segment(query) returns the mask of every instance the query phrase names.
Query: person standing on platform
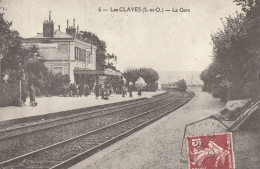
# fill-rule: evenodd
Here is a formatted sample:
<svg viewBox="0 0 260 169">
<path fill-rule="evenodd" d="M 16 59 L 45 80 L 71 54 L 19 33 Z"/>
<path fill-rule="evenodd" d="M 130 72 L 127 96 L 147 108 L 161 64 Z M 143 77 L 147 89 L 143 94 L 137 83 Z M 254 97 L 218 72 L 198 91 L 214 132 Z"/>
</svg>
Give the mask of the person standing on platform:
<svg viewBox="0 0 260 169">
<path fill-rule="evenodd" d="M 102 99 L 106 98 L 104 97 L 105 93 L 105 88 L 103 83 L 101 86 L 101 99 Z"/>
<path fill-rule="evenodd" d="M 88 96 L 89 94 L 89 87 L 87 83 L 84 88 L 85 92 L 85 96 Z"/>
<path fill-rule="evenodd" d="M 96 84 L 94 90 L 94 92 L 95 94 L 97 100 L 99 96 L 99 86 L 100 85 Z"/>
<path fill-rule="evenodd" d="M 133 97 L 132 93 L 133 87 L 133 83 L 131 81 L 129 84 L 129 97 Z"/>
<path fill-rule="evenodd" d="M 76 95 L 75 93 L 76 97 L 79 97 L 79 85 L 76 85 Z"/>
<path fill-rule="evenodd" d="M 77 89 L 78 91 L 76 84 L 74 82 L 72 85 L 71 83 L 70 90 L 72 91 L 72 95 L 73 97 L 77 97 Z"/>
<path fill-rule="evenodd" d="M 122 97 L 125 97 L 126 91 L 126 89 L 124 85 L 122 88 Z"/>
<path fill-rule="evenodd" d="M 78 88 L 79 90 L 79 95 L 81 98 L 83 94 L 84 96 L 84 84 L 82 83 L 80 83 Z"/>
<path fill-rule="evenodd" d="M 30 105 L 35 107 L 36 105 L 37 107 L 37 102 L 35 100 L 35 90 L 32 83 L 29 85 L 29 90 L 28 88 L 29 92 L 30 100 Z"/>
<path fill-rule="evenodd" d="M 111 96 L 112 98 L 113 89 L 111 86 L 108 90 L 110 90 L 108 92 L 110 97 Z"/>
<path fill-rule="evenodd" d="M 140 98 L 142 94 L 141 93 L 141 87 L 138 91 L 137 95 L 138 95 Z"/>
<path fill-rule="evenodd" d="M 126 86 L 125 85 L 124 90 L 125 96 L 127 96 L 127 90 L 128 90 Z"/>
</svg>

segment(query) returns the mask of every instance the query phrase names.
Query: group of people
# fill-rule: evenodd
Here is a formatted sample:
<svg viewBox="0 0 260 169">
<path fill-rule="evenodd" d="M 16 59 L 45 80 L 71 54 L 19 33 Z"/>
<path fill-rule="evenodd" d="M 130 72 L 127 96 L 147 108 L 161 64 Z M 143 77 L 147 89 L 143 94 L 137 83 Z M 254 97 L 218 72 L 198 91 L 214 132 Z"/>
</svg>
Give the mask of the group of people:
<svg viewBox="0 0 260 169">
<path fill-rule="evenodd" d="M 101 99 L 108 100 L 110 95 L 113 93 L 113 89 L 108 83 L 107 85 L 101 84 L 95 84 L 93 89 L 91 90 L 89 86 L 86 84 L 82 84 L 82 83 L 77 85 L 75 84 L 70 84 L 70 85 L 66 91 L 65 89 L 65 95 L 71 97 L 78 97 L 87 96 L 89 95 L 91 91 L 93 91 L 96 97 L 96 100 L 100 95 L 101 97 Z M 32 83 L 28 85 L 28 91 L 30 98 L 30 105 L 33 106 L 37 106 L 37 103 L 35 99 L 35 90 L 33 85 Z M 133 89 L 133 85 L 129 85 L 128 89 L 124 84 L 121 88 L 122 97 L 123 97 L 127 96 L 127 92 L 129 92 L 129 97 L 133 97 L 133 93 L 132 95 Z M 142 94 L 141 88 L 139 88 L 137 94 L 140 98 Z"/>
<path fill-rule="evenodd" d="M 108 100 L 110 95 L 114 92 L 113 88 L 108 84 L 109 85 L 99 84 L 101 85 L 96 84 L 93 91 L 96 97 L 96 99 L 100 97 L 98 96 L 101 96 L 101 99 Z M 118 92 L 116 89 L 115 93 L 118 94 L 122 93 L 122 97 L 128 96 L 127 95 L 128 91 L 129 93 L 129 97 L 133 97 L 133 93 L 132 95 L 133 89 L 133 85 L 129 85 L 127 88 L 124 84 L 121 88 L 120 87 Z M 137 94 L 140 98 L 142 94 L 141 89 L 138 89 L 138 92 Z"/>
<path fill-rule="evenodd" d="M 133 97 L 133 93 L 132 95 L 133 89 L 133 85 L 130 84 L 128 88 L 128 90 L 126 86 L 123 86 L 122 89 L 122 97 L 125 97 L 127 94 L 127 90 L 129 93 L 129 97 Z M 137 94 L 140 98 L 142 94 L 141 93 L 141 89 L 142 88 L 138 89 L 138 90 Z"/>
<path fill-rule="evenodd" d="M 65 95 L 68 95 L 70 97 L 77 97 L 88 96 L 90 93 L 90 88 L 88 84 L 85 84 L 81 83 L 77 85 L 78 84 L 73 83 L 72 85 L 71 83 L 67 90 L 64 91 L 66 91 Z"/>
<path fill-rule="evenodd" d="M 107 97 L 110 96 L 113 92 L 113 88 L 108 84 L 106 85 L 102 84 L 98 85 L 100 84 L 95 84 L 94 91 L 94 93 L 96 97 L 96 99 L 100 96 L 102 97 L 100 98 L 106 100 L 110 99 Z"/>
</svg>

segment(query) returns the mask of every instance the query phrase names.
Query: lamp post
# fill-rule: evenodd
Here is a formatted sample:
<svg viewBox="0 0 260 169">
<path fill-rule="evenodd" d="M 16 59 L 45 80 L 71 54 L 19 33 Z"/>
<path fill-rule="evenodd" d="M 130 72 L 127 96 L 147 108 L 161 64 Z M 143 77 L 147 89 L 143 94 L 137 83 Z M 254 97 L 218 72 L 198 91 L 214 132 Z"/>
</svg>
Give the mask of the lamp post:
<svg viewBox="0 0 260 169">
<path fill-rule="evenodd" d="M 24 68 L 23 70 L 22 66 L 20 62 L 18 68 L 19 82 L 19 98 L 21 101 L 22 89 L 22 80 L 24 80 Z"/>
<path fill-rule="evenodd" d="M 0 56 L 0 86 L 2 82 L 2 77 L 1 64 L 1 59 L 3 58 L 1 53 Z"/>
</svg>

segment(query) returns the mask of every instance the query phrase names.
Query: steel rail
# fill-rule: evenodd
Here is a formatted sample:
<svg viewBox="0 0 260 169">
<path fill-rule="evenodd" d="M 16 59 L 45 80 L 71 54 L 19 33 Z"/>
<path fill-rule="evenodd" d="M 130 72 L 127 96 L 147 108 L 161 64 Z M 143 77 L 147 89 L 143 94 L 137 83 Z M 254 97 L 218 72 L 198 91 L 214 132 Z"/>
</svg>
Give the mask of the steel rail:
<svg viewBox="0 0 260 169">
<path fill-rule="evenodd" d="M 188 98 L 182 103 L 160 115 L 148 121 L 133 128 L 111 139 L 92 148 L 79 154 L 52 167 L 49 169 L 62 169 L 67 168 L 83 160 L 88 157 L 93 153 L 94 153 L 99 150 L 109 146 L 110 145 L 119 140 L 141 129 L 154 122 L 167 115 L 176 110 L 184 105 L 188 102 L 189 102 L 192 97 L 193 94 L 191 94 L 189 98 Z"/>
<path fill-rule="evenodd" d="M 4 158 L 3 156 L 3 160 L 7 160 L 13 158 L 14 158 L 23 154 L 25 154 L 33 151 L 39 149 L 37 148 L 46 147 L 50 145 L 55 143 L 55 140 L 52 139 L 51 143 L 45 144 L 46 143 L 38 144 L 42 146 L 39 146 L 36 144 L 29 146 L 30 151 L 26 151 L 26 146 L 22 146 L 22 151 L 19 151 L 18 154 L 16 153 L 14 152 L 18 152 L 13 148 L 12 147 L 9 151 L 7 148 L 3 148 L 7 150 L 7 151 L 3 153 L 6 153 L 10 151 L 13 152 L 13 155 L 9 155 L 8 157 L 10 158 Z M 82 119 L 75 122 L 70 122 L 73 124 L 64 124 L 65 126 L 69 125 L 73 125 L 76 126 L 78 122 L 79 123 L 81 122 L 83 125 L 84 121 L 91 119 L 92 118 L 87 118 L 89 119 Z M 132 116 L 130 112 L 123 112 L 123 110 L 119 110 L 121 111 L 117 111 L 121 114 L 122 114 L 126 113 L 130 115 L 128 116 Z M 112 117 L 113 120 L 113 112 L 112 112 L 110 113 L 105 114 L 105 116 L 107 115 Z M 43 134 L 49 134 L 46 132 L 50 131 L 47 129 L 43 129 L 41 130 L 45 133 Z M 83 133 L 84 132 L 83 129 L 80 133 L 76 134 L 75 133 L 73 137 L 74 137 Z M 68 136 L 67 138 L 59 139 L 58 143 L 64 140 L 69 139 Z M 19 141 L 19 137 L 14 136 L 12 137 L 16 137 L 17 141 Z M 51 127 L 54 129 L 58 128 L 58 126 L 53 126 L 55 127 Z M 96 117 L 91 117 L 94 119 L 99 119 L 99 118 L 95 116 Z M 157 104 L 161 104 L 163 103 L 161 102 L 165 100 L 162 100 Z M 136 112 L 135 115 L 138 111 L 138 108 L 134 111 Z M 55 133 L 55 132 L 52 132 L 52 135 L 55 136 Z M 147 106 L 147 104 L 145 109 L 149 109 L 149 106 L 148 107 Z M 11 142 L 13 141 L 7 138 L 8 140 L 6 141 L 11 141 Z M 169 98 L 166 98 L 166 100 L 170 101 Z M 28 136 L 32 136 L 34 135 L 29 133 L 30 135 Z M 130 107 L 127 111 L 131 110 L 131 108 Z M 13 144 L 14 148 L 16 146 L 16 142 L 14 146 Z M 26 138 L 26 134 L 24 134 L 25 136 Z M 155 107 L 156 105 L 152 106 Z M 97 125 L 95 128 L 98 127 Z M 56 133 L 56 134 L 60 134 L 58 133 Z M 25 141 L 27 140 L 25 139 L 24 139 Z M 8 144 L 5 145 L 8 146 Z M 152 103 L 151 101 L 150 104 Z M 15 155 L 16 154 L 17 154 L 17 156 Z M 125 116 L 124 118 L 126 118 Z M 38 130 L 37 132 L 39 132 Z M 53 138 L 55 138 L 54 136 Z M 172 101 L 172 98 L 171 99 Z M 110 123 L 111 125 L 111 122 Z M 65 133 L 65 130 L 64 131 Z"/>
<path fill-rule="evenodd" d="M 78 113 L 78 114 L 67 117 L 69 116 L 66 116 L 66 117 L 48 121 L 40 123 L 24 126 L 7 130 L 0 131 L 0 135 L 6 134 L 6 133 L 10 132 L 17 131 L 28 128 L 37 127 L 44 125 L 52 124 L 53 123 L 54 124 L 58 122 L 67 120 L 71 120 L 71 118 L 79 118 L 84 116 L 88 116 L 102 112 L 111 110 L 115 110 L 117 111 L 115 111 L 98 115 L 93 117 L 86 117 L 82 119 L 68 122 L 66 123 L 65 121 L 64 123 L 51 126 L 48 127 L 35 130 L 17 134 L 6 137 L 0 138 L 0 140 L 15 137 L 21 135 L 49 129 L 60 126 L 67 125 L 89 119 L 106 115 L 119 112 L 119 111 L 126 110 L 132 108 L 131 106 L 138 107 L 136 106 L 140 106 L 147 105 L 162 99 L 166 99 L 172 96 L 162 95 L 164 96 L 157 97 L 142 101 L 134 102 L 135 103 L 126 104 L 118 106 L 112 107 L 106 109 L 106 108 L 100 110 L 96 110 L 89 112 Z M 117 110 L 115 109 L 119 109 L 121 110 Z M 122 109 L 119 108 L 124 108 Z"/>
<path fill-rule="evenodd" d="M 2 123 L 4 123 L 8 121 L 12 121 L 13 120 L 2 121 L 0 122 L 0 131 L 10 130 L 9 129 L 9 128 L 14 129 L 20 127 L 10 127 L 14 124 L 32 123 L 31 125 L 35 124 L 37 122 L 44 123 L 40 121 L 45 118 L 48 118 L 48 121 L 49 121 L 57 119 L 61 117 L 61 116 L 65 117 L 66 116 L 71 116 L 72 110 L 74 114 L 80 114 L 83 112 L 90 112 L 94 111 L 103 110 L 110 108 L 114 108 L 122 106 L 136 103 L 141 102 L 158 98 L 163 97 L 169 94 L 169 92 L 165 92 L 151 97 L 152 98 L 144 98 L 146 97 L 135 99 L 129 100 L 121 102 L 116 102 L 108 104 L 104 104 L 93 106 L 83 108 L 68 110 L 43 115 L 35 116 L 30 117 L 26 117 L 18 119 L 13 119 L 18 121 L 14 123 L 1 124 Z M 41 117 L 40 119 L 38 118 L 35 119 L 34 117 Z M 28 119 L 25 121 L 21 119 L 23 119 Z M 108 107 L 103 107 L 103 106 L 107 106 Z M 60 115 L 57 114 L 60 113 Z M 43 121 L 46 122 L 47 122 L 47 121 Z"/>
<path fill-rule="evenodd" d="M 34 124 L 24 125 L 24 126 L 12 128 L 10 129 L 1 129 L 5 127 L 0 128 L 0 133 L 5 131 L 9 131 L 22 128 L 24 127 L 33 126 L 35 125 L 47 123 L 53 121 L 60 120 L 72 117 L 75 117 L 86 114 L 90 113 L 89 114 L 101 111 L 105 111 L 108 110 L 122 107 L 138 103 L 146 102 L 146 101 L 155 99 L 163 97 L 165 97 L 165 95 L 169 94 L 168 92 L 166 93 L 164 93 L 158 96 L 159 97 L 154 97 L 146 100 L 142 100 L 131 103 L 122 103 L 122 105 L 116 106 L 112 106 L 108 108 L 102 108 L 97 110 L 93 110 L 87 111 L 89 110 L 83 110 L 73 115 L 60 115 L 66 118 L 54 118 L 51 120 L 46 121 L 42 122 L 36 121 L 40 123 Z M 6 126 L 9 125 L 8 123 Z M 109 104 L 108 105 L 109 107 Z"/>
<path fill-rule="evenodd" d="M 74 137 L 49 146 L 39 149 L 23 155 L 7 160 L 0 163 L 0 166 L 6 166 L 11 164 L 17 161 L 25 158 L 28 157 L 35 155 L 38 153 L 42 152 L 49 149 L 54 148 L 57 146 L 68 143 L 71 141 L 87 136 L 94 133 L 98 132 L 107 128 L 130 120 L 141 116 L 145 114 L 147 114 L 153 111 L 157 110 L 161 108 L 169 105 L 173 103 L 181 100 L 185 98 L 181 98 L 178 100 L 176 100 L 159 107 L 156 108 L 145 112 L 127 119 L 125 119 L 121 121 L 108 125 L 90 132 Z M 185 100 L 185 102 L 176 107 L 171 110 L 172 111 L 178 108 L 184 104 L 188 101 L 189 101 L 190 97 L 189 98 Z"/>
</svg>

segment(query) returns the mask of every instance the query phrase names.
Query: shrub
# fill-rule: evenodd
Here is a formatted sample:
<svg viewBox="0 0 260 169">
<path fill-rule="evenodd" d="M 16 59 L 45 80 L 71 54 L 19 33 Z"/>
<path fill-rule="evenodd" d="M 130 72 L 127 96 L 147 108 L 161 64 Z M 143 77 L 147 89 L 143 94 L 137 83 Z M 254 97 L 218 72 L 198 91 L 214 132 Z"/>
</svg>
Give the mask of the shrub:
<svg viewBox="0 0 260 169">
<path fill-rule="evenodd" d="M 0 107 L 10 106 L 14 106 L 16 103 L 17 99 L 19 99 L 19 88 L 18 84 L 14 84 L 2 83 L 4 84 L 0 84 Z"/>
<path fill-rule="evenodd" d="M 63 95 L 65 91 L 64 90 L 69 86 L 70 80 L 69 75 L 56 74 L 52 74 L 50 73 L 46 79 L 45 81 L 45 85 L 43 89 L 46 96 L 47 95 Z"/>
<path fill-rule="evenodd" d="M 245 99 L 250 98 L 254 98 L 258 97 L 259 93 L 260 95 L 259 90 L 260 90 L 259 88 L 259 84 L 256 82 L 247 82 L 247 83 L 243 85 L 242 92 L 244 100 Z"/>
</svg>

